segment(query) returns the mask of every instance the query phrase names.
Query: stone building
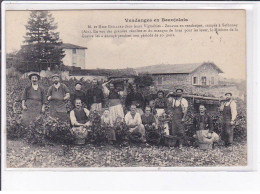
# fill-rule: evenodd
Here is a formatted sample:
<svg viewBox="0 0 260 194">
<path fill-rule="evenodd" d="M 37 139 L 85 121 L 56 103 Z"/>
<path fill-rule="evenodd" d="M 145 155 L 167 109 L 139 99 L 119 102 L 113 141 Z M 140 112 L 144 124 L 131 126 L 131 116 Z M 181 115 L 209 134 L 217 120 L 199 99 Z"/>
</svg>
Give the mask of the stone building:
<svg viewBox="0 0 260 194">
<path fill-rule="evenodd" d="M 83 69 L 85 69 L 85 53 L 87 48 L 85 47 L 80 46 L 72 44 L 67 43 L 63 43 L 62 46 L 62 47 L 65 52 L 64 54 L 65 54 L 64 58 L 62 59 L 65 66 L 69 66 L 80 67 Z"/>
<path fill-rule="evenodd" d="M 157 87 L 165 88 L 169 88 L 173 85 L 191 88 L 192 87 L 198 87 L 217 86 L 219 82 L 219 74 L 224 72 L 213 63 L 194 63 L 192 64 L 186 64 L 164 65 L 159 65 L 144 67 L 136 70 L 140 73 L 148 73 L 152 75 L 154 79 L 154 82 Z"/>
</svg>

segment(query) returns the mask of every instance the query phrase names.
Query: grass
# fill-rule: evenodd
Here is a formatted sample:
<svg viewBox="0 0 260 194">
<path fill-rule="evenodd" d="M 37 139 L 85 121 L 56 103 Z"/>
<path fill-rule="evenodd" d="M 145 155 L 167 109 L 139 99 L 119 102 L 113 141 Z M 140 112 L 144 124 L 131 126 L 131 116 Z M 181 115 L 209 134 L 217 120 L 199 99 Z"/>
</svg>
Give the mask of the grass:
<svg viewBox="0 0 260 194">
<path fill-rule="evenodd" d="M 29 144 L 22 140 L 8 140 L 7 145 L 7 168 L 41 168 L 84 167 L 194 167 L 192 166 L 201 167 L 239 166 L 243 166 L 247 165 L 246 142 L 235 142 L 232 147 L 227 148 L 220 146 L 212 150 L 201 150 L 197 148 L 189 147 L 185 147 L 181 150 L 176 148 L 159 146 L 149 146 L 131 145 L 124 147 L 118 146 L 99 146 L 88 144 L 81 146 L 54 144 L 50 144 L 43 146 L 37 146 Z"/>
</svg>

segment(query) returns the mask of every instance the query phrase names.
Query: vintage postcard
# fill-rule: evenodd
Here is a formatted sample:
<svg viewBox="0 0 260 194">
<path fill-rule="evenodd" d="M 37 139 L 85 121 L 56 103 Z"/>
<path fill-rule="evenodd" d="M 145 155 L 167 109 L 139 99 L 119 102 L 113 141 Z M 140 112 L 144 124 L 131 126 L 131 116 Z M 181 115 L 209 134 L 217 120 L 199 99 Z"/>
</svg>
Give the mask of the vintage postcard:
<svg viewBox="0 0 260 194">
<path fill-rule="evenodd" d="M 5 14 L 5 38 L 6 96 L 6 125 L 3 130 L 6 140 L 6 167 L 18 169 L 23 168 L 40 168 L 139 167 L 244 167 L 248 166 L 247 137 L 246 17 L 246 11 L 237 9 L 223 10 L 115 10 L 31 10 L 23 11 L 7 10 Z"/>
</svg>

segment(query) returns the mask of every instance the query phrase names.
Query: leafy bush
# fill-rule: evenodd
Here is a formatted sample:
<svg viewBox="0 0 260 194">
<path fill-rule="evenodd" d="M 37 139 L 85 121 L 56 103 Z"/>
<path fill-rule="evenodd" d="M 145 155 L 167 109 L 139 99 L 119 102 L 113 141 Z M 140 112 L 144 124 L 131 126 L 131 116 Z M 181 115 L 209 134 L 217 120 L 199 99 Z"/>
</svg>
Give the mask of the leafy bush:
<svg viewBox="0 0 260 194">
<path fill-rule="evenodd" d="M 60 121 L 59 119 L 44 115 L 42 115 L 37 118 L 35 122 L 33 122 L 29 125 L 26 138 L 29 143 L 38 144 L 45 144 L 47 140 L 56 143 L 65 143 L 65 144 L 69 143 L 73 141 L 73 137 L 70 132 L 70 125 L 68 122 Z"/>
</svg>

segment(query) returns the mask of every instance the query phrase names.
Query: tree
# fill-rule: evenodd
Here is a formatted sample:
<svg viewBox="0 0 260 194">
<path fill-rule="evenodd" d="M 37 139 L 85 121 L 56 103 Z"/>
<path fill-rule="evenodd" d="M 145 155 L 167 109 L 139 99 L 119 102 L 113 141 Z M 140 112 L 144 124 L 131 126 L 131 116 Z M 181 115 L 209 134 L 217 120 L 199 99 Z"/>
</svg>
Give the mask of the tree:
<svg viewBox="0 0 260 194">
<path fill-rule="evenodd" d="M 56 65 L 60 66 L 62 63 L 62 59 L 64 56 L 64 52 L 61 46 L 62 42 L 59 37 L 59 32 L 56 32 L 57 26 L 55 22 L 54 24 L 54 19 L 49 11 L 32 11 L 29 18 L 27 25 L 25 26 L 27 30 L 24 43 L 26 44 L 21 48 L 17 56 L 20 60 L 22 68 L 17 68 L 23 71 L 35 71 L 46 70 L 49 66 L 52 70 Z"/>
<path fill-rule="evenodd" d="M 153 85 L 154 82 L 152 76 L 149 74 L 140 74 L 140 75 L 136 77 L 134 82 L 141 88 L 147 87 Z"/>
</svg>

